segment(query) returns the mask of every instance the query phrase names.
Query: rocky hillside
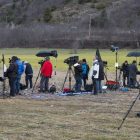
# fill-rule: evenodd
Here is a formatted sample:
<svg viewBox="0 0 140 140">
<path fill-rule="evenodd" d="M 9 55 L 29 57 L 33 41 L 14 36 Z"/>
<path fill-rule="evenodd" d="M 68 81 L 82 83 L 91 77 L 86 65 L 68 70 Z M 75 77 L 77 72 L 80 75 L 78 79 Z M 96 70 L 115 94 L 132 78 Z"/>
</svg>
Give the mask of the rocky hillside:
<svg viewBox="0 0 140 140">
<path fill-rule="evenodd" d="M 0 30 L 3 34 L 1 39 L 0 46 L 11 46 L 15 47 L 20 46 L 35 46 L 37 43 L 37 46 L 44 46 L 47 42 L 51 46 L 56 46 L 56 44 L 60 44 L 62 46 L 67 46 L 67 44 L 70 48 L 74 44 L 79 44 L 84 47 L 91 46 L 106 46 L 110 44 L 110 42 L 125 43 L 121 46 L 131 46 L 133 41 L 135 42 L 139 41 L 140 32 L 139 28 L 140 18 L 140 0 L 0 0 Z M 6 40 L 8 37 L 8 42 Z"/>
</svg>

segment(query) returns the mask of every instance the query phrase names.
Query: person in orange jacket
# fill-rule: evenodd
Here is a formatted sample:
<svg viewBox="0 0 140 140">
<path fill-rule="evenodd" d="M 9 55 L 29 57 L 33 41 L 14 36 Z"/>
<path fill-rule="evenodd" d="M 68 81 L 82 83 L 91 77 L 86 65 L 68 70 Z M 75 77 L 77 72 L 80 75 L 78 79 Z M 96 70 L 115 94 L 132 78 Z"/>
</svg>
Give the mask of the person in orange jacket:
<svg viewBox="0 0 140 140">
<path fill-rule="evenodd" d="M 50 61 L 50 58 L 48 57 L 47 56 L 46 60 L 43 65 L 41 71 L 41 77 L 40 84 L 40 88 L 39 92 L 44 92 L 48 91 L 49 83 L 49 78 L 51 77 L 53 69 L 52 64 Z M 45 90 L 43 90 L 43 87 L 45 81 Z"/>
</svg>

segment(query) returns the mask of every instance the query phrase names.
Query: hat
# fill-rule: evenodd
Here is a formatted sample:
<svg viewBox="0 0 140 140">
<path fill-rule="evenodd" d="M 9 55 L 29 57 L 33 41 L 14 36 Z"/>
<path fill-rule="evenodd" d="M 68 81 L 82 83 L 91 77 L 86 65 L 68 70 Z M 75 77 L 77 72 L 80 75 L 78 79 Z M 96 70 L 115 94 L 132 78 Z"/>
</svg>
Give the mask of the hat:
<svg viewBox="0 0 140 140">
<path fill-rule="evenodd" d="M 86 62 L 86 59 L 81 60 L 84 62 Z"/>
<path fill-rule="evenodd" d="M 12 61 L 14 61 L 18 60 L 17 56 L 12 56 Z"/>
</svg>

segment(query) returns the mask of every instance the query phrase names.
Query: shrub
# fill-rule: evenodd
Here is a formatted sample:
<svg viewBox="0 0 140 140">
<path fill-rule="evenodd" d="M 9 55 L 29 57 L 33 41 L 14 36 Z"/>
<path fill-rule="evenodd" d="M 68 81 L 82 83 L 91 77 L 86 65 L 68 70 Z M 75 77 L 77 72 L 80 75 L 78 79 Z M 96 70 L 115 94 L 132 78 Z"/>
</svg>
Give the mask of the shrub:
<svg viewBox="0 0 140 140">
<path fill-rule="evenodd" d="M 97 20 L 96 20 L 92 18 L 91 21 L 91 26 L 97 26 L 98 24 Z"/>
<path fill-rule="evenodd" d="M 78 0 L 79 5 L 80 4 L 84 4 L 85 2 L 85 0 Z"/>
<path fill-rule="evenodd" d="M 139 17 L 140 15 L 140 9 L 139 7 L 137 14 Z"/>
<path fill-rule="evenodd" d="M 95 8 L 95 4 L 93 2 L 90 7 L 93 8 Z"/>
<path fill-rule="evenodd" d="M 63 0 L 64 3 L 68 3 L 72 0 Z"/>
<path fill-rule="evenodd" d="M 98 10 L 103 9 L 105 9 L 105 5 L 103 3 L 99 3 L 98 5 L 97 3 L 97 8 Z"/>
<path fill-rule="evenodd" d="M 52 20 L 53 17 L 49 8 L 47 6 L 44 12 L 43 18 L 46 23 Z"/>
<path fill-rule="evenodd" d="M 57 6 L 56 5 L 52 5 L 50 9 L 51 9 L 51 12 L 55 11 L 57 8 Z"/>
<path fill-rule="evenodd" d="M 92 3 L 98 3 L 98 0 L 92 0 Z"/>
</svg>

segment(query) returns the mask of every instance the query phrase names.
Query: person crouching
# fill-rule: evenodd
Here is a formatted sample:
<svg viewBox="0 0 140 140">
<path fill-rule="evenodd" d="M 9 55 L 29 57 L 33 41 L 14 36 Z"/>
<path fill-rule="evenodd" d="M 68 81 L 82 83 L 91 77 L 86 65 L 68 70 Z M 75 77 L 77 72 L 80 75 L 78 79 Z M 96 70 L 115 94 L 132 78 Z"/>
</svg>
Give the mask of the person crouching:
<svg viewBox="0 0 140 140">
<path fill-rule="evenodd" d="M 75 86 L 75 92 L 77 92 L 81 91 L 82 81 L 82 74 L 83 70 L 81 65 L 82 63 L 82 61 L 77 61 L 79 62 L 73 65 L 74 66 L 75 78 L 76 83 Z"/>
</svg>

